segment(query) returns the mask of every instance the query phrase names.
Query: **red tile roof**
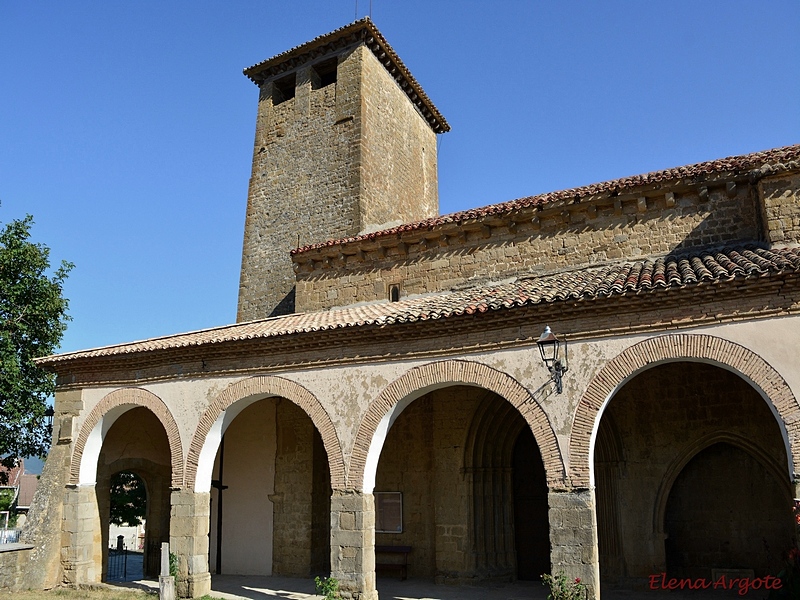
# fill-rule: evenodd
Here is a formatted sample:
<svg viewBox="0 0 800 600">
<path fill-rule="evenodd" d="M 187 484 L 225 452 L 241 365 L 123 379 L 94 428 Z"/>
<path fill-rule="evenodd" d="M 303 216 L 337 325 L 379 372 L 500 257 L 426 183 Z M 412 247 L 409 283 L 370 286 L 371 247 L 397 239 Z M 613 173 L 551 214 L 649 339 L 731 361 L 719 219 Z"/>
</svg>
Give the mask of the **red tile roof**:
<svg viewBox="0 0 800 600">
<path fill-rule="evenodd" d="M 34 494 L 38 486 L 38 479 L 37 475 L 31 474 L 24 474 L 20 477 L 19 484 L 19 491 L 17 501 L 17 507 L 24 508 L 30 507 Z"/>
<path fill-rule="evenodd" d="M 5 486 L 16 487 L 18 483 L 20 477 L 24 471 L 24 462 L 20 458 L 16 466 L 10 469 L 4 466 L 0 466 L 0 472 L 4 472 L 8 475 L 8 480 Z"/>
<path fill-rule="evenodd" d="M 753 245 L 701 251 L 689 254 L 631 261 L 541 276 L 524 276 L 502 283 L 484 285 L 471 289 L 411 297 L 393 303 L 385 302 L 352 306 L 311 313 L 301 313 L 130 343 L 45 357 L 36 361 L 46 366 L 55 366 L 70 360 L 102 357 L 216 344 L 252 339 L 262 339 L 294 334 L 366 326 L 385 326 L 512 309 L 517 307 L 565 302 L 573 303 L 632 295 L 653 294 L 706 285 L 721 285 L 732 280 L 755 280 L 800 272 L 800 248 L 768 249 Z"/>
<path fill-rule="evenodd" d="M 744 155 L 736 156 L 648 173 L 524 198 L 436 217 L 358 236 L 311 244 L 292 250 L 292 255 L 331 246 L 375 239 L 412 231 L 423 230 L 445 224 L 482 219 L 489 216 L 510 213 L 521 209 L 541 206 L 558 201 L 579 201 L 589 196 L 612 193 L 621 193 L 638 187 L 682 180 L 691 180 L 715 174 L 751 172 L 759 169 L 768 172 L 778 167 L 786 169 L 800 169 L 800 144 Z"/>
</svg>

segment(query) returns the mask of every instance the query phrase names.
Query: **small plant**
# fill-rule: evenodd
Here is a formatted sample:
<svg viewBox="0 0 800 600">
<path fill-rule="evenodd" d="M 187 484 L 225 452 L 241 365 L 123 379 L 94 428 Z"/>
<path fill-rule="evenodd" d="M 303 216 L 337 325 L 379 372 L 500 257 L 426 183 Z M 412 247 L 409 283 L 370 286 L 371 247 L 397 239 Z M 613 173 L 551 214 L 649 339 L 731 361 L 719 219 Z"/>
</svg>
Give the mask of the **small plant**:
<svg viewBox="0 0 800 600">
<path fill-rule="evenodd" d="M 339 581 L 332 577 L 321 577 L 317 576 L 314 580 L 316 593 L 323 596 L 325 600 L 336 600 L 340 598 L 339 589 Z"/>
<path fill-rule="evenodd" d="M 545 574 L 541 576 L 543 581 L 550 589 L 548 596 L 548 600 L 585 600 L 588 596 L 587 587 L 582 583 L 580 577 L 570 581 L 562 570 L 555 575 Z"/>
<path fill-rule="evenodd" d="M 174 577 L 177 583 L 178 576 L 178 555 L 170 551 L 169 556 L 169 572 L 170 576 Z"/>
</svg>

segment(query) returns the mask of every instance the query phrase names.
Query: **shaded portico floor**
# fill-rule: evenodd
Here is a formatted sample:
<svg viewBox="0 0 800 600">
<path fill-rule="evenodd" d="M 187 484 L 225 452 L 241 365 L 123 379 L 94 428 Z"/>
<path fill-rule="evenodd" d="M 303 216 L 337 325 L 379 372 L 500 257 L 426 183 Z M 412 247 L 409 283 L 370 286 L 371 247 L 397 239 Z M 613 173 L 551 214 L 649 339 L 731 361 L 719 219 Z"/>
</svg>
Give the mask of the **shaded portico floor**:
<svg viewBox="0 0 800 600">
<path fill-rule="evenodd" d="M 481 586 L 463 586 L 435 585 L 432 580 L 414 579 L 403 581 L 396 579 L 380 577 L 377 583 L 380 600 L 545 600 L 548 594 L 540 582 L 517 582 L 513 583 Z M 266 600 L 280 598 L 291 600 L 306 600 L 323 598 L 314 594 L 314 585 L 312 580 L 280 577 L 255 577 L 228 575 L 212 575 L 212 595 L 232 600 L 245 598 L 251 600 Z"/>
<path fill-rule="evenodd" d="M 465 586 L 435 585 L 432 580 L 414 579 L 404 581 L 388 578 L 378 578 L 378 588 L 380 600 L 545 600 L 548 592 L 540 582 L 520 582 L 480 586 Z M 323 596 L 315 595 L 313 579 L 309 578 L 301 578 L 225 575 L 212 575 L 212 587 L 211 596 L 228 600 L 321 600 Z M 117 587 L 158 590 L 158 582 L 150 580 L 142 580 L 110 584 Z"/>
<path fill-rule="evenodd" d="M 403 581 L 390 578 L 378 578 L 379 600 L 547 600 L 547 590 L 540 582 L 520 582 L 471 586 L 435 585 L 432 580 L 414 579 Z M 259 576 L 213 575 L 211 596 L 228 600 L 321 600 L 322 596 L 315 595 L 312 578 L 267 577 Z M 767 595 L 763 590 L 752 591 L 741 597 L 736 590 L 717 590 L 683 591 L 649 590 L 637 591 L 608 589 L 601 592 L 602 600 L 732 600 L 741 598 L 755 600 L 763 598 Z M 112 585 L 157 590 L 159 585 L 154 581 L 144 580 Z"/>
</svg>

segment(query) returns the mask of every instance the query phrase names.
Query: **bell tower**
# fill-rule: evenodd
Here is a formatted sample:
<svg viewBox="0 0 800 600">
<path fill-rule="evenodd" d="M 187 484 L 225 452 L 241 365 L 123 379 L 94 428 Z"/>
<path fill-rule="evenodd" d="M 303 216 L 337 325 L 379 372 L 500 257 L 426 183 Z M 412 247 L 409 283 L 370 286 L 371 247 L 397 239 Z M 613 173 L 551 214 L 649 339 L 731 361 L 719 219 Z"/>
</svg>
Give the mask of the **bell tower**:
<svg viewBox="0 0 800 600">
<path fill-rule="evenodd" d="M 438 194 L 436 134 L 450 130 L 448 124 L 369 18 L 365 18 L 246 69 L 244 74 L 260 87 L 252 171 L 249 187 L 237 318 L 239 322 L 293 313 L 295 279 L 289 253 L 291 249 L 332 239 L 340 239 L 438 215 Z"/>
</svg>

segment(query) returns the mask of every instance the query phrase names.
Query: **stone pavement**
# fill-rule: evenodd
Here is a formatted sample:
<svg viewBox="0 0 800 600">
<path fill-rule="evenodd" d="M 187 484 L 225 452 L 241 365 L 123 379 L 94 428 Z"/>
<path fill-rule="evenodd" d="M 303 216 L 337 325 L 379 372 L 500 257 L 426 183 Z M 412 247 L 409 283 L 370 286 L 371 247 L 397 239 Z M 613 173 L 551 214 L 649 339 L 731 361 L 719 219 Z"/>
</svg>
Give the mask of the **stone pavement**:
<svg viewBox="0 0 800 600">
<path fill-rule="evenodd" d="M 380 600 L 547 600 L 547 590 L 540 582 L 520 582 L 474 586 L 435 585 L 431 580 L 415 579 L 403 581 L 390 578 L 379 578 L 378 585 Z M 311 579 L 297 578 L 224 575 L 213 575 L 211 597 L 227 600 L 322 600 L 322 596 L 314 595 L 314 585 Z M 736 590 L 653 591 L 607 590 L 600 593 L 604 600 L 763 600 L 768 594 L 762 590 L 752 591 L 742 597 Z M 116 585 L 157 590 L 157 582 L 145 580 Z"/>
</svg>

